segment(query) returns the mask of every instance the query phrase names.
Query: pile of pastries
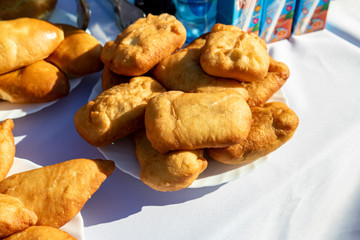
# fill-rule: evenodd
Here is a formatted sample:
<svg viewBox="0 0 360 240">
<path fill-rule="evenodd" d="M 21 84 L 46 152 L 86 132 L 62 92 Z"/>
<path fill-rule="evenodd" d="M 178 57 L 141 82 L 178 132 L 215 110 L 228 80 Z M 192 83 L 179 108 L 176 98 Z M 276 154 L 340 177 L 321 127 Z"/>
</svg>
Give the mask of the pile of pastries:
<svg viewBox="0 0 360 240">
<path fill-rule="evenodd" d="M 27 17 L 4 21 L 0 21 L 0 100 L 7 101 L 13 103 L 28 103 L 49 102 L 67 96 L 70 89 L 69 79 L 83 76 L 92 73 L 100 71 L 103 67 L 100 57 L 102 46 L 95 37 L 82 30 L 72 26 L 64 24 L 53 24 L 46 21 Z"/>
<path fill-rule="evenodd" d="M 150 14 L 145 18 L 141 18 L 118 35 L 115 41 L 108 41 L 101 50 L 100 57 L 104 65 L 102 76 L 102 93 L 79 109 L 74 118 L 75 126 L 80 136 L 90 144 L 97 147 L 106 146 L 119 139 L 131 135 L 135 144 L 135 153 L 141 168 L 140 178 L 146 184 L 157 191 L 177 191 L 190 186 L 206 168 L 210 159 L 226 164 L 246 165 L 277 149 L 292 137 L 298 125 L 298 116 L 283 102 L 267 102 L 286 82 L 290 74 L 286 64 L 276 61 L 269 56 L 266 45 L 258 36 L 244 32 L 238 27 L 220 24 L 216 24 L 211 31 L 184 47 L 186 31 L 183 25 L 172 15 L 164 14 L 156 16 Z"/>
<path fill-rule="evenodd" d="M 108 145 L 124 137 L 131 136 L 135 144 L 135 154 L 141 168 L 140 179 L 148 186 L 159 191 L 176 191 L 189 187 L 206 169 L 209 161 L 217 161 L 226 164 L 236 164 L 240 167 L 256 160 L 276 150 L 290 139 L 296 131 L 299 121 L 296 113 L 283 102 L 267 102 L 286 82 L 290 74 L 288 67 L 270 57 L 265 42 L 255 35 L 247 33 L 234 26 L 216 24 L 209 33 L 201 36 L 185 47 L 186 29 L 174 16 L 168 14 L 154 15 L 149 14 L 146 18 L 141 18 L 120 33 L 114 41 L 109 41 L 103 46 L 91 35 L 78 28 L 62 24 L 52 24 L 43 20 L 28 18 L 0 21 L 0 99 L 15 103 L 29 103 L 50 101 L 66 96 L 69 92 L 69 79 L 79 77 L 102 70 L 102 93 L 79 109 L 74 116 L 75 127 L 81 137 L 93 146 L 100 147 Z M 95 159 L 75 159 L 7 176 L 15 159 L 15 146 L 13 134 L 14 123 L 10 118 L 0 123 L 0 239 L 29 239 L 34 236 L 50 239 L 75 239 L 59 229 L 74 217 L 115 168 L 114 161 Z"/>
<path fill-rule="evenodd" d="M 69 240 L 76 239 L 67 233 L 59 229 L 77 215 L 87 201 L 98 189 L 106 178 L 110 176 L 115 168 L 114 161 L 95 159 L 75 159 L 19 173 L 6 177 L 13 164 L 15 155 L 15 149 L 14 138 L 12 132 L 14 124 L 10 118 L 0 123 L 0 239 L 12 240 L 21 239 L 67 239 Z"/>
</svg>

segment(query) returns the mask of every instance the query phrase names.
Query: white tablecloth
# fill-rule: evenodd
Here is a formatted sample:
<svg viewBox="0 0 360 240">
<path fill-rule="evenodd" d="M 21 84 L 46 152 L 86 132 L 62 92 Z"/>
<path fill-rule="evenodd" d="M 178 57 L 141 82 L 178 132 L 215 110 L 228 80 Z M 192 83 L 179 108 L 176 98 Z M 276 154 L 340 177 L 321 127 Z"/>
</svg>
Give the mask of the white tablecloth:
<svg viewBox="0 0 360 240">
<path fill-rule="evenodd" d="M 169 193 L 155 192 L 140 181 L 117 169 L 85 205 L 81 212 L 84 220 L 86 240 L 105 239 L 205 239 L 264 239 L 269 240 L 290 239 L 341 240 L 360 239 L 360 90 L 360 2 L 356 0 L 332 0 L 328 15 L 327 29 L 319 32 L 298 36 L 269 45 L 269 52 L 275 59 L 285 62 L 291 70 L 291 76 L 283 87 L 291 108 L 298 114 L 300 121 L 297 131 L 291 140 L 272 154 L 270 158 L 249 174 L 237 180 L 218 186 L 185 190 Z M 85 104 L 94 85 L 100 78 L 100 72 L 86 77 L 70 95 L 44 110 L 15 120 L 16 156 L 27 159 L 41 165 L 47 165 L 75 158 L 104 158 L 96 148 L 89 145 L 78 135 L 74 127 L 73 118 L 76 111 Z M 113 17 L 111 3 L 103 0 L 87 0 L 93 12 L 89 29 L 102 44 L 115 38 L 118 33 Z M 75 13 L 75 0 L 59 0 L 58 7 Z"/>
</svg>

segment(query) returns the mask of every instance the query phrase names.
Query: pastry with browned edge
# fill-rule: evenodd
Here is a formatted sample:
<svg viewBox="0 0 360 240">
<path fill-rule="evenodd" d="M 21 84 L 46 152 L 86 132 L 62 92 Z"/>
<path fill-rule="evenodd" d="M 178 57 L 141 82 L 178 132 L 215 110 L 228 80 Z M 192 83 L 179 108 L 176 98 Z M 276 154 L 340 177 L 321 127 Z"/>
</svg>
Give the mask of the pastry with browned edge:
<svg viewBox="0 0 360 240">
<path fill-rule="evenodd" d="M 253 33 L 246 33 L 236 26 L 219 24 L 220 23 L 214 25 L 208 37 L 200 58 L 201 65 L 205 72 L 211 75 L 219 77 L 235 79 L 244 82 L 249 82 L 266 77 L 270 61 L 266 46 L 263 40 Z"/>
<path fill-rule="evenodd" d="M 175 50 L 180 49 L 185 42 L 186 38 L 186 30 L 182 23 L 173 16 L 166 13 L 159 15 L 148 14 L 146 18 L 141 18 L 129 26 L 117 36 L 116 40 L 107 42 L 101 52 L 101 58 L 104 64 L 110 68 L 110 70 L 117 74 L 129 76 L 137 76 L 142 75 L 147 72 L 165 57 L 173 53 Z"/>
<path fill-rule="evenodd" d="M 78 159 L 71 160 L 15 174 L 10 176 L 0 182 L 0 193 L 9 195 L 18 198 L 24 205 L 24 207 L 36 213 L 38 220 L 36 225 L 49 226 L 58 228 L 66 224 L 77 215 L 90 197 L 95 193 L 106 178 L 111 175 L 115 167 L 114 162 L 106 160 Z"/>
<path fill-rule="evenodd" d="M 12 131 L 14 127 L 14 123 L 12 119 L 7 119 L 1 123 L 0 124 L 0 181 L 4 179 L 7 175 L 13 164 L 15 155 L 15 144 L 13 135 Z"/>
<path fill-rule="evenodd" d="M 98 147 L 107 145 L 138 130 L 144 126 L 144 120 L 145 108 L 149 100 L 154 96 L 166 90 L 156 81 L 150 77 L 142 76 L 132 78 L 129 83 L 122 83 L 104 91 L 93 100 L 89 102 L 77 111 L 74 118 L 75 126 L 80 136 L 90 144 Z"/>
<path fill-rule="evenodd" d="M 297 128 L 299 122 L 298 115 L 284 103 L 278 102 L 271 102 L 258 107 L 251 107 L 252 117 L 252 122 L 250 131 L 248 137 L 244 142 L 230 146 L 226 148 L 210 149 L 206 150 L 208 155 L 212 158 L 220 162 L 227 164 L 239 164 L 244 165 L 252 162 L 276 150 L 290 139 L 291 139 Z"/>
<path fill-rule="evenodd" d="M 248 92 L 248 96 L 249 96 L 247 101 L 250 106 L 259 106 L 267 102 L 285 83 L 291 74 L 287 65 L 281 62 L 279 62 L 270 57 L 270 63 L 267 75 L 264 78 L 252 81 L 253 82 L 244 82 L 240 83 Z"/>
<path fill-rule="evenodd" d="M 233 90 L 238 92 L 246 99 L 248 98 L 248 94 L 245 88 L 237 80 L 220 78 L 212 76 L 204 72 L 200 64 L 200 58 L 202 49 L 206 42 L 207 35 L 203 35 L 195 40 L 183 49 L 165 58 L 154 68 L 153 73 L 156 79 L 165 87 L 169 90 L 176 90 L 186 92 L 214 92 L 226 90 Z"/>
<path fill-rule="evenodd" d="M 24 204 L 20 200 L 15 197 L 8 195 L 4 194 L 0 194 L 0 238 L 6 237 L 18 232 L 22 231 L 30 226 L 35 225 L 37 221 L 37 217 L 34 212 L 24 207 Z"/>
<path fill-rule="evenodd" d="M 226 147 L 244 141 L 247 137 L 250 130 L 251 120 L 251 114 L 249 106 L 244 99 L 238 92 L 229 90 L 211 93 L 186 93 L 178 91 L 171 91 L 157 95 L 151 99 L 146 107 L 145 116 L 145 120 L 146 134 L 154 149 L 162 153 L 165 153 L 172 150 L 183 150 Z"/>
<path fill-rule="evenodd" d="M 207 166 L 207 162 L 203 157 L 203 150 L 194 150 L 172 151 L 165 154 L 160 153 L 152 147 L 146 136 L 145 130 L 140 130 L 133 135 L 136 148 L 135 149 L 136 156 L 141 168 L 140 179 L 148 186 L 158 191 L 177 191 L 186 188 L 191 185 L 206 168 Z"/>
</svg>

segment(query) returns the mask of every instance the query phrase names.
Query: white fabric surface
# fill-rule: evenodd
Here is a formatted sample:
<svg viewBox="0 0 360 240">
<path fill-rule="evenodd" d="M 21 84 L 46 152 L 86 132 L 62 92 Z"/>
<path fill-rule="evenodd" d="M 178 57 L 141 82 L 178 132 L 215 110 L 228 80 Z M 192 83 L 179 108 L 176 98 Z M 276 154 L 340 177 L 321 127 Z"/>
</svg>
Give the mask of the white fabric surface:
<svg viewBox="0 0 360 240">
<path fill-rule="evenodd" d="M 291 76 L 283 88 L 287 96 L 290 106 L 299 116 L 300 124 L 293 138 L 282 147 L 273 153 L 267 162 L 259 166 L 251 173 L 235 181 L 218 186 L 195 189 L 186 189 L 178 192 L 168 193 L 155 192 L 140 181 L 117 169 L 86 204 L 81 212 L 84 220 L 86 239 L 222 239 L 238 239 L 277 240 L 281 239 L 350 240 L 360 239 L 360 110 L 360 67 L 360 34 L 359 30 L 360 22 L 360 0 L 332 0 L 329 11 L 327 30 L 295 37 L 269 45 L 269 52 L 275 59 L 285 62 L 291 70 Z M 41 165 L 46 165 L 75 158 L 104 158 L 98 151 L 81 139 L 74 128 L 73 117 L 76 111 L 86 103 L 93 86 L 100 78 L 100 72 L 86 77 L 70 95 L 42 111 L 15 120 L 16 156 L 27 159 Z M 93 12 L 89 30 L 103 43 L 114 39 L 118 33 L 113 17 L 111 3 L 103 0 L 87 0 Z M 57 7 L 75 12 L 75 0 L 60 0 Z"/>
</svg>

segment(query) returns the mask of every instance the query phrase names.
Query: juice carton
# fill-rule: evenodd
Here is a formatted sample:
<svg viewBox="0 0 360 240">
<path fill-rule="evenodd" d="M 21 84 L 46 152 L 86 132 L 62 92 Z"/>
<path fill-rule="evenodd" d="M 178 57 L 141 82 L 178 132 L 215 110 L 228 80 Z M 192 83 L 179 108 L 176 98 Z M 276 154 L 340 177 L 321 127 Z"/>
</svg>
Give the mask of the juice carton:
<svg viewBox="0 0 360 240">
<path fill-rule="evenodd" d="M 259 35 L 260 24 L 261 20 L 261 13 L 262 5 L 264 0 L 233 0 L 221 1 L 219 0 L 217 7 L 217 16 L 216 21 L 219 23 L 238 26 L 240 28 L 244 31 L 248 32 L 252 32 Z"/>
<path fill-rule="evenodd" d="M 292 25 L 294 14 L 296 0 L 265 0 L 264 2 L 262 14 L 262 19 L 260 27 L 260 37 L 265 40 L 265 42 L 269 43 L 289 38 L 291 34 Z"/>
<path fill-rule="evenodd" d="M 293 33 L 297 35 L 307 33 L 324 29 L 326 24 L 326 20 L 327 12 L 330 2 L 330 0 L 297 0 L 296 8 L 295 13 L 293 25 Z"/>
</svg>

